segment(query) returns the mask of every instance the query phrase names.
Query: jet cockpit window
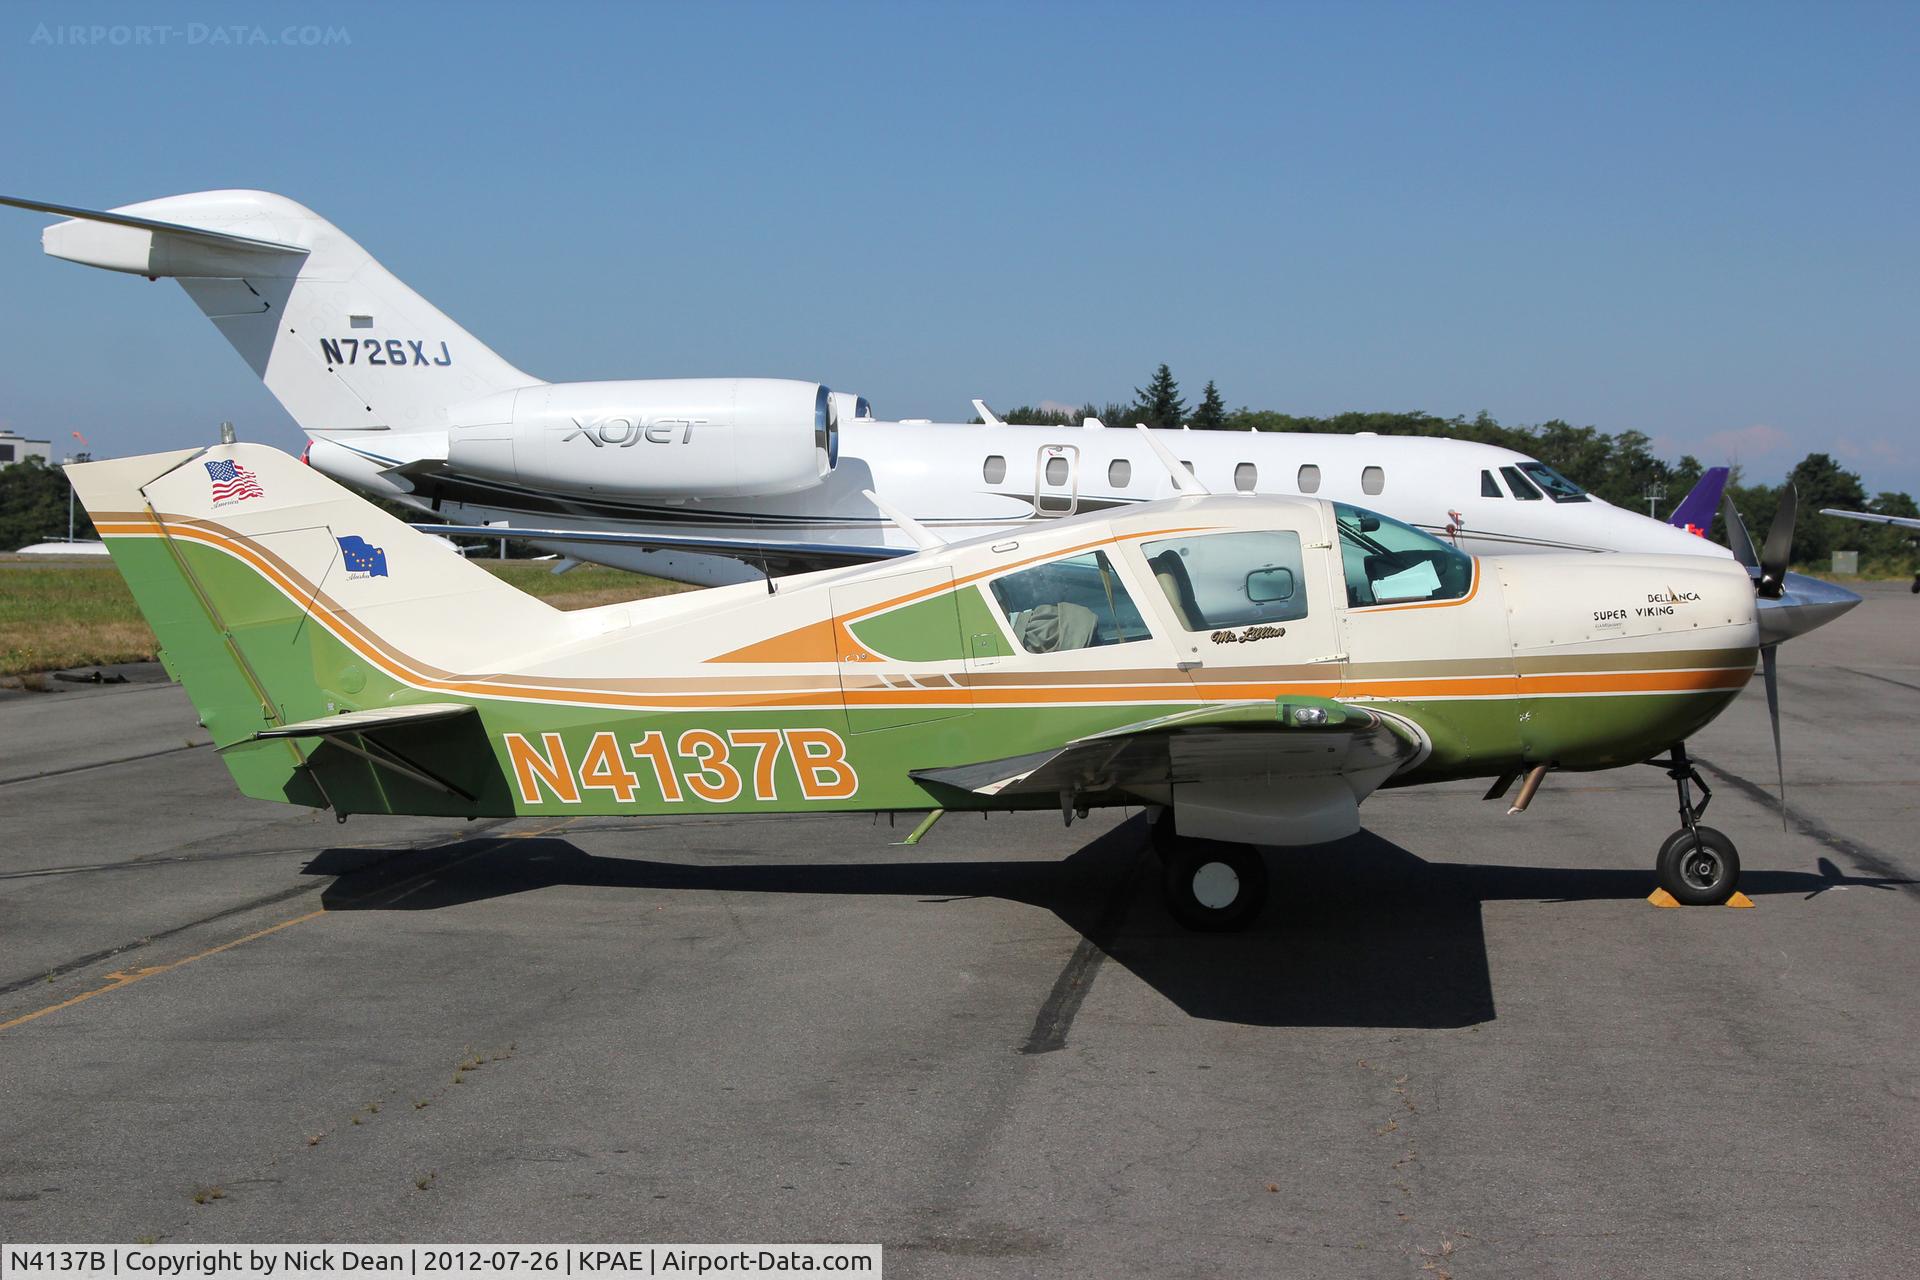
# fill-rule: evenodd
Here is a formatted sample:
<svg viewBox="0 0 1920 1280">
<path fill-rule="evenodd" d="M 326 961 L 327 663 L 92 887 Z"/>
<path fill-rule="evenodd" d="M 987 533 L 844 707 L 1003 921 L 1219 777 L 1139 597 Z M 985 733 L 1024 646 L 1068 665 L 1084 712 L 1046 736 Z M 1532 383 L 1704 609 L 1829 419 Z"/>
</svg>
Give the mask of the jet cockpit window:
<svg viewBox="0 0 1920 1280">
<path fill-rule="evenodd" d="M 1534 481 L 1554 502 L 1563 503 L 1588 501 L 1588 495 L 1584 490 L 1545 464 L 1535 461 L 1520 463 L 1518 468 Z"/>
<path fill-rule="evenodd" d="M 1141 549 L 1174 614 L 1186 631 L 1198 632 L 1293 620 L 1308 616 L 1308 596 L 1298 533 L 1282 531 L 1201 534 L 1144 543 Z"/>
<path fill-rule="evenodd" d="M 1541 500 L 1542 494 L 1515 466 L 1502 466 L 1499 471 L 1516 499 L 1526 501 Z"/>
<path fill-rule="evenodd" d="M 1382 604 L 1461 599 L 1472 589 L 1474 567 L 1471 558 L 1448 544 L 1414 528 L 1371 511 L 1336 502 L 1335 509 L 1349 606 L 1362 607 Z"/>
<path fill-rule="evenodd" d="M 1054 653 L 1147 640 L 1148 627 L 1105 553 L 1095 551 L 1008 574 L 991 582 L 992 593 L 1007 618 L 1011 631 L 1026 651 L 1037 654 Z"/>
<path fill-rule="evenodd" d="M 1481 496 L 1489 498 L 1503 498 L 1505 495 L 1490 470 L 1483 470 L 1480 474 L 1480 482 Z"/>
</svg>

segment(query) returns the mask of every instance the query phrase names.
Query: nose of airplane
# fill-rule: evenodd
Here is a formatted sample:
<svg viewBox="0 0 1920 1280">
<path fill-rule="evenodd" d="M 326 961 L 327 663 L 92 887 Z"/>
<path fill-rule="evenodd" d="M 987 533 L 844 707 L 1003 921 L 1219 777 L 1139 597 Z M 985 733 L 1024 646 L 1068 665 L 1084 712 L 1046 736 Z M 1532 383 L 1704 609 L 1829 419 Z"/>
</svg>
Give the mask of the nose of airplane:
<svg viewBox="0 0 1920 1280">
<path fill-rule="evenodd" d="M 1813 577 L 1790 572 L 1784 575 L 1783 590 L 1779 598 L 1759 598 L 1759 621 L 1762 644 L 1773 644 L 1802 635 L 1839 618 L 1861 602 L 1861 597 L 1847 588 Z"/>
</svg>

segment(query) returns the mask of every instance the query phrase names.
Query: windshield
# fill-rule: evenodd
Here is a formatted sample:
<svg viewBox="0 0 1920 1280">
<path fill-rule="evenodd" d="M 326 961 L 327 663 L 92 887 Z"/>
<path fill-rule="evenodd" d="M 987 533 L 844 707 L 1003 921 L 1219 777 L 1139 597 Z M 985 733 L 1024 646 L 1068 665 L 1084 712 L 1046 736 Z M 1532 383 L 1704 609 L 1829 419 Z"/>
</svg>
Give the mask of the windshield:
<svg viewBox="0 0 1920 1280">
<path fill-rule="evenodd" d="M 1519 469 L 1525 473 L 1556 502 L 1585 502 L 1589 497 L 1584 490 L 1545 464 L 1535 461 L 1528 461 L 1520 464 Z"/>
<path fill-rule="evenodd" d="M 1473 560 L 1446 543 L 1388 517 L 1342 503 L 1334 503 L 1349 605 L 1356 608 L 1380 604 L 1460 599 L 1472 589 Z"/>
</svg>

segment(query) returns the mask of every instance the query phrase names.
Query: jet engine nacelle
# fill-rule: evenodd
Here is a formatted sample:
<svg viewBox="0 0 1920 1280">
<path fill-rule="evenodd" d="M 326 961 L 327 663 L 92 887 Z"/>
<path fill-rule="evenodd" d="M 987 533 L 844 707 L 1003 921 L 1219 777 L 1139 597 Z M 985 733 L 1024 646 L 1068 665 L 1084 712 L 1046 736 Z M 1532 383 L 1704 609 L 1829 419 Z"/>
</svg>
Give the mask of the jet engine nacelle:
<svg viewBox="0 0 1920 1280">
<path fill-rule="evenodd" d="M 820 484 L 837 462 L 839 422 L 833 394 L 820 384 L 780 379 L 676 379 L 548 384 L 505 391 L 451 408 L 446 461 L 455 472 L 563 493 L 656 498 L 731 497 L 788 493 Z"/>
</svg>

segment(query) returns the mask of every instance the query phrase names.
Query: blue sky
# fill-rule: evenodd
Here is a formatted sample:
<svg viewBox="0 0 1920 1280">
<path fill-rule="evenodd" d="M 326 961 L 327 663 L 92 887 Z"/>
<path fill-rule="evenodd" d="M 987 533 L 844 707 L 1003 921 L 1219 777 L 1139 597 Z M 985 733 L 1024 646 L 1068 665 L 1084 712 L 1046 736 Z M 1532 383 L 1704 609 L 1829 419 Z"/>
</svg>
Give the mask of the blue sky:
<svg viewBox="0 0 1920 1280">
<path fill-rule="evenodd" d="M 882 415 L 964 418 L 974 394 L 996 403 L 1123 399 L 1164 359 L 1191 394 L 1213 377 L 1229 402 L 1307 413 L 1410 408 L 1645 430 L 1661 443 L 1774 480 L 1808 449 L 1828 448 L 1876 488 L 1920 489 L 1920 142 L 1920 7 L 1891 5 L 967 5 L 434 6 L 14 4 L 0 8 L 0 192 L 97 207 L 215 186 L 267 187 L 308 203 L 504 356 L 546 379 L 739 374 L 812 378 L 869 395 Z M 300 433 L 178 289 L 44 259 L 37 215 L 0 211 L 0 422 L 42 437 L 79 428 L 110 453 L 201 442 L 227 417 L 248 437 L 297 448 Z M 113 26 L 166 27 L 167 44 L 114 44 Z M 336 28 L 347 40 L 304 47 L 292 24 Z"/>
</svg>

